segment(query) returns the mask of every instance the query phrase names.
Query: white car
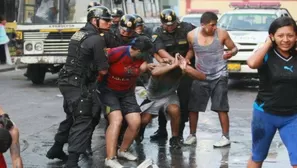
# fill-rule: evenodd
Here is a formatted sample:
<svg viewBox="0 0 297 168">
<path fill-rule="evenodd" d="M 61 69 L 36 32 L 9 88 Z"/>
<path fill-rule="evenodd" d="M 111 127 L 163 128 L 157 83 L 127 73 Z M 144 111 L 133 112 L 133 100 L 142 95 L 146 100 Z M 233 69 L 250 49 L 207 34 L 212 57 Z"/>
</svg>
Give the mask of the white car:
<svg viewBox="0 0 297 168">
<path fill-rule="evenodd" d="M 239 50 L 236 56 L 232 57 L 228 62 L 228 67 L 230 78 L 257 77 L 257 70 L 251 69 L 247 65 L 246 61 L 252 54 L 256 50 L 264 43 L 268 35 L 268 31 L 269 27 L 273 20 L 279 17 L 286 16 L 291 16 L 287 10 L 282 8 L 278 5 L 270 3 L 268 6 L 263 3 L 257 7 L 254 2 L 250 8 L 246 2 L 244 6 L 242 3 L 237 3 L 237 9 L 225 13 L 221 16 L 219 21 L 218 26 L 227 30 L 231 38 Z"/>
<path fill-rule="evenodd" d="M 180 21 L 191 23 L 196 26 L 199 27 L 200 25 L 200 21 L 202 14 L 189 14 L 187 15 L 186 15 L 182 17 L 181 17 Z"/>
</svg>

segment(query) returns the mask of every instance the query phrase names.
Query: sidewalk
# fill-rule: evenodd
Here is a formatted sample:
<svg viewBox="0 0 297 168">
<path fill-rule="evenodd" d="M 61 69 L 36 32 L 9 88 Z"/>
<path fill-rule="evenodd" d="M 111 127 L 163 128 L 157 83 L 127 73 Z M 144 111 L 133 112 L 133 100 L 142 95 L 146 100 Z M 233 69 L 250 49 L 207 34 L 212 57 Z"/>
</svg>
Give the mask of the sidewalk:
<svg viewBox="0 0 297 168">
<path fill-rule="evenodd" d="M 18 65 L 14 64 L 13 65 L 3 64 L 5 65 L 0 64 L 0 72 L 12 71 L 13 70 L 18 69 L 22 69 L 27 68 L 27 64 L 16 64 Z"/>
</svg>

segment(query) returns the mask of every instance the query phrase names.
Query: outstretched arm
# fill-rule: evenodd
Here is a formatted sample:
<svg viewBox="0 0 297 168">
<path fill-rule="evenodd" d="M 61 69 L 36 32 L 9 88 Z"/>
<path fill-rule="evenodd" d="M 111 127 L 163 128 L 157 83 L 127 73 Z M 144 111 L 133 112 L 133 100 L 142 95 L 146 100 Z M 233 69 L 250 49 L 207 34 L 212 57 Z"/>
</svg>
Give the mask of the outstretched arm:
<svg viewBox="0 0 297 168">
<path fill-rule="evenodd" d="M 172 64 L 159 64 L 155 66 L 151 69 L 151 72 L 152 76 L 160 76 L 165 74 L 173 69 L 178 68 L 179 66 L 179 62 L 177 56 L 176 56 Z"/>
<path fill-rule="evenodd" d="M 179 65 L 181 69 L 182 69 L 184 74 L 186 74 L 192 78 L 198 80 L 204 80 L 206 79 L 206 75 L 198 71 L 190 66 L 186 65 L 188 64 L 188 61 L 184 58 L 181 56 L 179 56 Z"/>
<path fill-rule="evenodd" d="M 12 143 L 10 149 L 11 158 L 13 166 L 13 168 L 23 168 L 22 157 L 21 159 L 20 151 L 19 136 L 19 132 L 18 128 L 14 126 L 15 127 L 11 128 L 10 132 L 12 137 Z"/>
</svg>

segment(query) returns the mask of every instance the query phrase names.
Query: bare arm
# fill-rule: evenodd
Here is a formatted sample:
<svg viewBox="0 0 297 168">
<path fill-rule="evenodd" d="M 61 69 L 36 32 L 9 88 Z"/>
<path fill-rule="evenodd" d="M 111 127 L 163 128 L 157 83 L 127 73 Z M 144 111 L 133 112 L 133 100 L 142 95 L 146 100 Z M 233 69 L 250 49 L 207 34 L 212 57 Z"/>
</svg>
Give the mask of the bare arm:
<svg viewBox="0 0 297 168">
<path fill-rule="evenodd" d="M 222 33 L 224 38 L 223 37 L 223 41 L 224 47 L 225 45 L 228 49 L 228 50 L 224 55 L 224 59 L 228 59 L 237 54 L 238 50 L 231 38 L 226 30 L 221 29 Z"/>
<path fill-rule="evenodd" d="M 187 34 L 187 40 L 189 44 L 189 49 L 185 57 L 187 60 L 191 60 L 192 59 L 194 55 L 193 46 L 193 35 L 194 31 L 193 30 L 191 31 Z"/>
<path fill-rule="evenodd" d="M 21 159 L 20 151 L 19 136 L 19 132 L 18 128 L 14 126 L 10 131 L 12 138 L 12 143 L 10 149 L 10 153 L 13 166 L 13 168 L 23 168 L 22 157 Z"/>
<path fill-rule="evenodd" d="M 151 72 L 152 74 L 152 76 L 160 76 L 167 73 L 168 72 L 175 68 L 177 68 L 177 65 L 175 64 L 168 64 L 164 65 L 159 65 L 155 67 L 154 68 Z"/>
<path fill-rule="evenodd" d="M 164 59 L 160 57 L 160 55 L 156 53 L 155 52 L 154 57 L 159 63 L 163 63 L 164 61 Z"/>
<path fill-rule="evenodd" d="M 3 115 L 4 113 L 3 109 L 2 109 L 0 105 L 0 115 Z"/>
<path fill-rule="evenodd" d="M 192 78 L 198 80 L 204 80 L 206 79 L 206 75 L 198 71 L 190 66 L 189 65 L 188 67 L 187 60 L 181 56 L 177 57 L 179 58 L 179 66 L 182 70 L 184 74 L 186 74 Z"/>
<path fill-rule="evenodd" d="M 169 54 L 165 49 L 160 49 L 158 52 L 159 56 L 164 59 L 170 60 L 172 63 L 174 61 L 174 57 Z"/>
<path fill-rule="evenodd" d="M 204 80 L 206 79 L 206 75 L 198 71 L 190 66 L 187 66 L 184 70 L 185 73 L 192 78 L 198 80 Z"/>
<path fill-rule="evenodd" d="M 148 66 L 147 62 L 143 62 L 140 67 L 140 73 L 143 73 L 149 70 L 149 64 Z"/>
<path fill-rule="evenodd" d="M 269 37 L 268 37 L 266 41 L 262 47 L 260 48 L 249 57 L 247 61 L 248 66 L 253 69 L 258 69 L 263 64 L 264 58 L 266 54 L 272 45 L 272 43 Z"/>
</svg>

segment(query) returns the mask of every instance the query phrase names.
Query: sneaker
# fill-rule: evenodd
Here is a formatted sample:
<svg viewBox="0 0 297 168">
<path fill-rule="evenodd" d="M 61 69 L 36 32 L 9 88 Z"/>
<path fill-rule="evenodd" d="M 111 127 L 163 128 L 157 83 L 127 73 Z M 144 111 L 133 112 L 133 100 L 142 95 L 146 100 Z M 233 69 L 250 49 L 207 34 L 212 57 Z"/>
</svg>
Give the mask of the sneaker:
<svg viewBox="0 0 297 168">
<path fill-rule="evenodd" d="M 216 142 L 213 146 L 216 148 L 225 147 L 230 145 L 231 143 L 231 141 L 229 139 L 224 136 L 222 136 L 220 140 Z"/>
<path fill-rule="evenodd" d="M 116 157 L 115 157 L 111 159 L 107 159 L 106 157 L 105 162 L 105 166 L 112 168 L 123 168 L 124 166 L 119 163 Z"/>
<path fill-rule="evenodd" d="M 170 138 L 169 145 L 170 143 L 171 148 L 176 149 L 180 149 L 181 147 L 180 139 L 177 135 L 177 137 L 174 137 Z"/>
<path fill-rule="evenodd" d="M 159 129 L 151 136 L 150 137 L 150 138 L 152 141 L 163 140 L 167 139 L 168 135 L 167 130 L 163 129 L 165 130 L 159 130 Z"/>
<path fill-rule="evenodd" d="M 124 158 L 131 161 L 137 160 L 137 157 L 132 154 L 132 153 L 127 151 L 123 152 L 120 151 L 120 148 L 118 151 L 118 157 Z"/>
<path fill-rule="evenodd" d="M 191 145 L 196 143 L 197 141 L 197 139 L 195 135 L 190 134 L 186 139 L 184 142 L 185 145 Z"/>
</svg>

